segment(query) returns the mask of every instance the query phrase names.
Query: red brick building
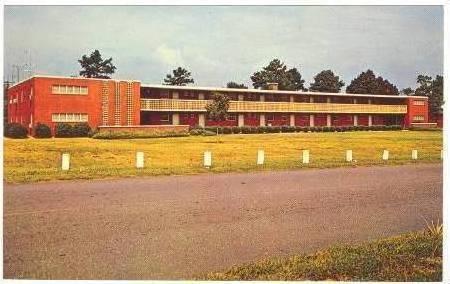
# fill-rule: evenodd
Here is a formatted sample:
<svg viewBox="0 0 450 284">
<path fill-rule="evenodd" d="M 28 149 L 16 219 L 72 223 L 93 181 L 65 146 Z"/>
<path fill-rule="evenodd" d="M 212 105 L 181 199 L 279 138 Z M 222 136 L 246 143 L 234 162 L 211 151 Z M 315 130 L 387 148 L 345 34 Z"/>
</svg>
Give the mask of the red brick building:
<svg viewBox="0 0 450 284">
<path fill-rule="evenodd" d="M 332 93 L 289 91 L 278 91 L 273 84 L 271 90 L 217 88 L 202 87 L 154 85 L 142 84 L 138 81 L 47 76 L 34 76 L 8 88 L 8 121 L 20 123 L 28 128 L 31 132 L 37 123 L 45 123 L 53 128 L 59 122 L 88 122 L 91 127 L 106 126 L 156 125 L 225 126 L 280 126 L 284 125 L 302 126 L 401 125 L 405 127 L 428 124 L 428 97 L 417 97 Z M 228 118 L 224 121 L 218 122 L 207 119 L 205 105 L 215 92 L 227 94 L 231 99 Z"/>
</svg>

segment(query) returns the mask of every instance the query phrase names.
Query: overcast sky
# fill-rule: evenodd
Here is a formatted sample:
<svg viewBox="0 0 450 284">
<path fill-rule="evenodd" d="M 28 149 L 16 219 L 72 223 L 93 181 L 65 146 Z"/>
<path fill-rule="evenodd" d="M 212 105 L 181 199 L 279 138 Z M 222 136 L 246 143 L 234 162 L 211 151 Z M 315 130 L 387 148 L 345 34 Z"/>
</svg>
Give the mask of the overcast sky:
<svg viewBox="0 0 450 284">
<path fill-rule="evenodd" d="M 244 7 L 240 6 L 212 7 L 90 6 L 31 6 L 25 7 L 5 6 L 4 45 L 4 71 L 8 76 L 11 72 L 11 64 L 25 64 L 25 50 L 30 49 L 36 73 L 67 76 L 79 74 L 78 58 L 98 48 L 105 59 L 111 57 L 118 70 L 113 78 L 140 80 L 145 83 L 161 83 L 166 74 L 178 66 L 183 66 L 190 70 L 197 86 L 224 86 L 230 80 L 250 84 L 250 75 L 265 66 L 274 58 L 279 58 L 290 67 L 297 67 L 309 86 L 315 74 L 325 69 L 331 69 L 345 81 L 347 86 L 355 76 L 369 68 L 401 88 L 414 86 L 417 74 L 443 74 L 443 9 L 439 6 L 265 6 Z"/>
</svg>

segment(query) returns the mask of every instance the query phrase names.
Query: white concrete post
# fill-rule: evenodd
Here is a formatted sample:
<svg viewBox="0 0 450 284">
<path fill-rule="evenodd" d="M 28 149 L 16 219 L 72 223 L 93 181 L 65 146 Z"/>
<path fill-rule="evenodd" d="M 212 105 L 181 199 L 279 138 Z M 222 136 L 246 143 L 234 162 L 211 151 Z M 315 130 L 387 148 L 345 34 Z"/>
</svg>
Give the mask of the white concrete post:
<svg viewBox="0 0 450 284">
<path fill-rule="evenodd" d="M 302 153 L 302 163 L 305 164 L 309 164 L 310 160 L 309 150 L 303 150 Z"/>
<path fill-rule="evenodd" d="M 309 125 L 310 127 L 314 127 L 314 114 L 310 114 L 309 117 Z"/>
<path fill-rule="evenodd" d="M 372 115 L 368 115 L 368 126 L 372 126 Z"/>
<path fill-rule="evenodd" d="M 358 126 L 358 115 L 354 115 L 353 118 L 353 124 L 354 126 Z"/>
<path fill-rule="evenodd" d="M 238 94 L 238 101 L 244 101 L 244 94 Z"/>
<path fill-rule="evenodd" d="M 208 168 L 212 166 L 212 155 L 211 151 L 205 151 L 204 154 L 204 165 L 207 169 Z"/>
<path fill-rule="evenodd" d="M 388 160 L 389 158 L 389 151 L 387 150 L 383 150 L 382 159 L 384 160 Z"/>
<path fill-rule="evenodd" d="M 418 158 L 418 150 L 412 150 L 412 158 L 413 160 L 417 160 Z"/>
<path fill-rule="evenodd" d="M 310 104 L 311 103 L 314 103 L 314 97 L 311 96 L 309 99 Z"/>
<path fill-rule="evenodd" d="M 199 93 L 198 96 L 199 100 L 204 100 L 205 98 L 203 93 Z"/>
<path fill-rule="evenodd" d="M 244 126 L 244 114 L 238 114 L 238 126 L 240 127 Z"/>
<path fill-rule="evenodd" d="M 172 99 L 179 99 L 179 96 L 178 92 L 173 92 L 172 95 Z"/>
<path fill-rule="evenodd" d="M 353 161 L 352 154 L 352 150 L 346 150 L 346 162 L 351 162 Z"/>
<path fill-rule="evenodd" d="M 295 115 L 294 114 L 290 114 L 290 126 L 295 126 Z"/>
<path fill-rule="evenodd" d="M 291 94 L 290 97 L 290 102 L 293 103 L 294 101 L 294 95 Z"/>
<path fill-rule="evenodd" d="M 331 98 L 329 97 L 327 97 L 327 103 L 331 103 Z"/>
<path fill-rule="evenodd" d="M 179 114 L 177 113 L 173 113 L 172 116 L 172 124 L 175 125 L 179 125 Z"/>
<path fill-rule="evenodd" d="M 62 160 L 61 169 L 64 171 L 66 171 L 70 169 L 70 154 L 68 153 L 63 153 L 62 156 Z"/>
<path fill-rule="evenodd" d="M 260 114 L 260 126 L 265 126 L 265 114 Z"/>
<path fill-rule="evenodd" d="M 331 115 L 329 114 L 327 114 L 327 127 L 331 127 Z"/>
<path fill-rule="evenodd" d="M 201 127 L 205 127 L 205 114 L 201 113 L 198 115 L 199 125 Z"/>
<path fill-rule="evenodd" d="M 141 169 L 139 168 L 144 168 L 144 152 L 136 152 L 136 168 Z"/>
<path fill-rule="evenodd" d="M 264 163 L 265 153 L 264 155 L 264 150 L 258 150 L 257 155 L 257 165 L 263 165 Z"/>
</svg>

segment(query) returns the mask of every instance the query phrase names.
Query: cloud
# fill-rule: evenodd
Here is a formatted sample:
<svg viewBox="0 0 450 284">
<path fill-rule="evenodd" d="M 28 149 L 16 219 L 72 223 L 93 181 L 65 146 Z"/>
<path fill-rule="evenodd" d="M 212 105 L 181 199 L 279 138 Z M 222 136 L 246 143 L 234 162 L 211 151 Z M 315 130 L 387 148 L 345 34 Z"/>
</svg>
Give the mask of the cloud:
<svg viewBox="0 0 450 284">
<path fill-rule="evenodd" d="M 158 60 L 163 64 L 170 67 L 171 66 L 184 66 L 185 62 L 181 53 L 181 49 L 171 48 L 169 47 L 165 44 L 161 44 L 163 45 L 158 46 L 155 51 L 154 57 Z"/>
<path fill-rule="evenodd" d="M 179 65 L 191 70 L 197 85 L 223 86 L 229 80 L 248 83 L 251 74 L 267 64 L 274 58 L 282 59 L 290 68 L 297 67 L 308 84 L 320 70 L 331 69 L 348 84 L 358 74 L 369 67 L 401 88 L 415 85 L 417 73 L 443 74 L 443 6 L 185 6 L 181 7 L 161 6 L 5 6 L 4 45 L 4 71 L 9 74 L 11 65 L 21 63 L 24 50 L 31 47 L 34 60 L 39 70 L 47 74 L 66 75 L 77 73 L 78 65 L 75 59 L 98 48 L 106 58 L 112 57 L 118 68 L 115 78 L 126 77 L 149 83 L 160 83 L 164 75 Z"/>
</svg>

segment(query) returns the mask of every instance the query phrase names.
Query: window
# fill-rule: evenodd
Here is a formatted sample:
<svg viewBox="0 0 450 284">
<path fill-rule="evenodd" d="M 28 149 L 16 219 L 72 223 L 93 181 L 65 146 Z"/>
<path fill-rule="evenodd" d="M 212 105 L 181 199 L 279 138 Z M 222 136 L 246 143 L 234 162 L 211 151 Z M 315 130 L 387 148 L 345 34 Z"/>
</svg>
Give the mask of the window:
<svg viewBox="0 0 450 284">
<path fill-rule="evenodd" d="M 236 115 L 234 114 L 228 114 L 227 119 L 229 121 L 236 121 Z"/>
<path fill-rule="evenodd" d="M 88 87 L 86 86 L 76 86 L 58 85 L 53 85 L 52 88 L 52 94 L 58 94 L 77 95 L 87 95 L 88 93 Z"/>
<path fill-rule="evenodd" d="M 52 122 L 87 122 L 88 120 L 88 114 L 82 113 L 55 113 L 53 114 L 52 115 Z"/>
<path fill-rule="evenodd" d="M 413 116 L 413 120 L 416 121 L 424 121 L 425 120 L 423 115 L 415 115 L 417 116 Z"/>
<path fill-rule="evenodd" d="M 425 101 L 423 100 L 414 100 L 413 103 L 413 105 L 421 105 L 421 106 L 425 105 Z"/>
<path fill-rule="evenodd" d="M 169 114 L 161 114 L 160 119 L 160 121 L 168 122 L 169 120 Z"/>
</svg>

